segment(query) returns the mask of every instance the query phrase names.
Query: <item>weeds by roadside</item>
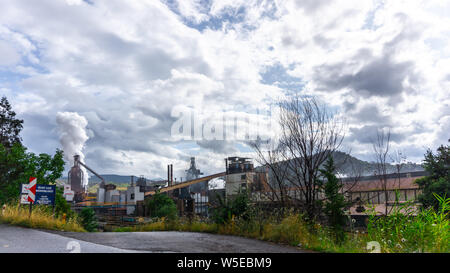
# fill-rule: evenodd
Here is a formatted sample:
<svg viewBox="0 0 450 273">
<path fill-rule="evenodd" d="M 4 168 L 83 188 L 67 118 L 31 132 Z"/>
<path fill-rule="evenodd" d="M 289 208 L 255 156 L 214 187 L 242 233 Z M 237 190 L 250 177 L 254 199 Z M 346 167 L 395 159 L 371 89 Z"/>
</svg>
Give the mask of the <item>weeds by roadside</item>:
<svg viewBox="0 0 450 273">
<path fill-rule="evenodd" d="M 435 194 L 435 198 L 439 201 L 439 210 L 436 211 L 431 208 L 418 211 L 414 210 L 412 204 L 408 203 L 396 205 L 389 217 L 378 216 L 372 211 L 369 216 L 369 220 L 368 231 L 370 240 L 379 242 L 382 250 L 385 252 L 434 252 L 446 253 L 450 252 L 450 231 L 449 220 L 450 198 L 441 197 Z"/>
<path fill-rule="evenodd" d="M 52 230 L 85 232 L 84 228 L 79 224 L 76 214 L 64 220 L 63 216 L 54 217 L 51 208 L 44 206 L 34 206 L 30 218 L 28 206 L 20 206 L 18 202 L 16 203 L 11 203 L 5 206 L 5 209 L 0 212 L 0 223 L 4 223 L 14 225 L 31 228 L 38 228 Z"/>
</svg>

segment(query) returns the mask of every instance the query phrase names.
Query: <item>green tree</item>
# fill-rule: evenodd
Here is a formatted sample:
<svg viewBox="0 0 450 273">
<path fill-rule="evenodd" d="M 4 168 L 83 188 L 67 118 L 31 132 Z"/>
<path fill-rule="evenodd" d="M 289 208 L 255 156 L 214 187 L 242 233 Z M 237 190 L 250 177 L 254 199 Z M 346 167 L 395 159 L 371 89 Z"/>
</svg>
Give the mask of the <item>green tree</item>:
<svg viewBox="0 0 450 273">
<path fill-rule="evenodd" d="M 30 177 L 36 177 L 39 184 L 45 184 L 54 183 L 57 178 L 61 177 L 64 167 L 63 152 L 57 148 L 54 157 L 44 153 L 38 155 L 27 152 L 27 148 L 21 144 L 21 139 L 19 135 L 23 127 L 23 120 L 17 119 L 16 114 L 11 108 L 11 106 L 6 97 L 2 97 L 0 101 L 0 202 L 6 202 L 18 198 L 21 190 L 21 184 L 28 183 Z"/>
<path fill-rule="evenodd" d="M 63 191 L 62 189 L 57 187 L 56 189 L 55 202 L 55 210 L 56 216 L 61 216 L 65 213 L 68 219 L 69 218 L 75 213 L 71 210 L 71 207 L 69 203 L 66 200 L 63 195 Z"/>
<path fill-rule="evenodd" d="M 147 202 L 147 205 L 150 211 L 150 215 L 153 217 L 162 217 L 175 218 L 177 214 L 177 210 L 176 206 L 174 202 L 170 197 L 165 194 L 156 193 L 156 194 L 151 197 Z"/>
<path fill-rule="evenodd" d="M 61 177 L 64 170 L 63 150 L 57 149 L 55 155 L 51 156 L 47 154 L 36 155 L 27 151 L 25 147 L 19 143 L 14 143 L 9 149 L 0 144 L 0 202 L 3 203 L 19 197 L 21 189 L 21 184 L 28 183 L 30 177 L 36 177 L 39 184 L 47 184 L 54 183 L 57 178 Z"/>
<path fill-rule="evenodd" d="M 416 183 L 422 188 L 422 193 L 419 197 L 419 200 L 426 209 L 431 207 L 438 211 L 439 207 L 439 201 L 434 197 L 433 193 L 443 197 L 450 195 L 450 146 L 441 145 L 437 150 L 436 155 L 429 149 L 427 150 L 423 164 L 424 168 L 430 175 L 416 180 Z"/>
<path fill-rule="evenodd" d="M 212 209 L 212 217 L 217 224 L 223 224 L 231 220 L 232 216 L 239 217 L 243 217 L 244 219 L 248 217 L 247 213 L 249 209 L 249 200 L 248 193 L 244 191 L 245 192 L 240 192 L 232 198 L 225 200 L 219 196 L 217 196 L 218 204 L 215 208 Z"/>
<path fill-rule="evenodd" d="M 98 226 L 98 225 L 96 217 L 95 212 L 92 208 L 83 208 L 80 213 L 81 223 L 85 230 L 86 230 L 89 232 L 97 231 L 96 230 Z"/>
<path fill-rule="evenodd" d="M 21 139 L 19 135 L 23 127 L 23 120 L 17 119 L 16 114 L 11 108 L 11 106 L 6 97 L 2 97 L 0 101 L 0 144 L 7 148 L 11 148 L 13 144 L 17 143 L 21 143 Z"/>
<path fill-rule="evenodd" d="M 324 212 L 328 219 L 329 224 L 335 234 L 335 238 L 337 242 L 343 242 L 345 238 L 344 228 L 346 224 L 346 220 L 347 218 L 344 212 L 345 208 L 348 204 L 345 200 L 344 195 L 340 192 L 342 185 L 337 177 L 336 178 L 335 171 L 336 171 L 333 159 L 331 155 L 326 162 L 323 169 L 319 170 L 324 178 L 322 185 L 324 192 L 326 200 L 325 199 Z"/>
</svg>

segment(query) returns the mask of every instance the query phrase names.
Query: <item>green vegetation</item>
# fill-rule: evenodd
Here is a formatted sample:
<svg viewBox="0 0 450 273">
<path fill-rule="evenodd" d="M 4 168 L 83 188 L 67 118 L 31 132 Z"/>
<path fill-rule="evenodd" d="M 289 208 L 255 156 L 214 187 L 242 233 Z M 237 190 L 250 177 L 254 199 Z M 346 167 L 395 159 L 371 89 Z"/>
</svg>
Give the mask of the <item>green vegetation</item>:
<svg viewBox="0 0 450 273">
<path fill-rule="evenodd" d="M 215 223 L 220 224 L 224 224 L 229 222 L 232 218 L 232 216 L 236 217 L 247 217 L 246 213 L 249 208 L 249 200 L 247 192 L 241 192 L 234 197 L 230 200 L 224 200 L 220 196 L 216 196 L 219 204 L 216 207 L 211 209 L 212 213 L 212 218 Z"/>
<path fill-rule="evenodd" d="M 89 232 L 92 232 L 97 230 L 98 225 L 96 217 L 95 212 L 92 208 L 83 208 L 80 213 L 79 216 L 81 219 L 81 221 L 80 221 L 84 229 Z"/>
<path fill-rule="evenodd" d="M 67 218 L 73 217 L 75 214 L 71 209 L 70 205 L 65 199 L 63 195 L 63 189 L 56 187 L 55 204 L 55 212 L 56 216 L 61 216 L 65 214 Z"/>
<path fill-rule="evenodd" d="M 61 189 L 57 189 L 55 200 L 55 215 L 53 215 L 53 208 L 49 206 L 33 206 L 33 210 L 30 218 L 28 206 L 21 206 L 18 202 L 22 184 L 28 183 L 30 177 L 36 177 L 39 184 L 54 184 L 57 179 L 61 177 L 64 167 L 63 152 L 58 148 L 53 156 L 44 153 L 37 155 L 33 153 L 27 152 L 27 148 L 21 144 L 20 132 L 22 129 L 23 120 L 17 119 L 15 114 L 5 96 L 0 101 L 0 205 L 5 204 L 6 208 L 0 216 L 0 222 L 34 228 L 41 228 L 58 230 L 77 231 L 85 231 L 78 223 L 77 215 L 71 211 L 69 206 L 63 197 Z"/>
<path fill-rule="evenodd" d="M 449 222 L 450 198 L 444 198 L 436 194 L 433 194 L 438 204 L 438 210 L 432 208 L 424 209 L 417 212 L 414 206 L 408 203 L 399 205 L 395 207 L 393 212 L 388 217 L 376 216 L 373 210 L 369 216 L 368 234 L 371 241 L 376 241 L 380 243 L 382 249 L 386 249 L 389 252 L 450 252 L 450 229 Z"/>
<path fill-rule="evenodd" d="M 423 178 L 415 180 L 416 182 L 423 190 L 422 194 L 419 196 L 419 200 L 426 209 L 432 207 L 436 210 L 438 209 L 439 203 L 435 197 L 434 199 L 434 194 L 437 194 L 441 196 L 450 196 L 450 145 L 445 146 L 441 145 L 437 150 L 437 154 L 435 154 L 429 149 L 425 155 L 424 164 L 425 170 L 429 172 L 429 175 Z"/>
<path fill-rule="evenodd" d="M 85 232 L 85 230 L 79 223 L 78 217 L 76 215 L 66 218 L 62 215 L 54 217 L 52 212 L 52 208 L 47 206 L 33 206 L 31 218 L 29 212 L 29 205 L 24 205 L 20 206 L 19 201 L 8 203 L 5 209 L 0 212 L 0 223 L 2 223 L 32 228 L 38 228 L 52 230 L 70 231 L 79 232 Z"/>
<path fill-rule="evenodd" d="M 8 149 L 12 147 L 12 145 L 16 143 L 21 144 L 21 139 L 19 134 L 23 127 L 23 120 L 17 119 L 16 114 L 13 110 L 9 102 L 6 97 L 2 97 L 0 101 L 0 126 L 1 130 L 0 137 L 0 144 L 4 147 Z"/>
<path fill-rule="evenodd" d="M 345 200 L 344 195 L 340 192 L 342 185 L 339 180 L 334 173 L 336 171 L 333 159 L 334 158 L 330 157 L 325 164 L 323 170 L 320 170 L 326 181 L 323 182 L 323 187 L 326 200 L 324 206 L 324 212 L 328 219 L 328 223 L 335 236 L 336 243 L 342 243 L 345 239 L 345 234 L 344 229 L 347 223 L 348 218 L 344 211 L 348 204 Z"/>
<path fill-rule="evenodd" d="M 44 153 L 37 155 L 33 153 L 27 152 L 27 148 L 21 144 L 19 134 L 22 128 L 23 120 L 19 120 L 15 118 L 15 114 L 5 97 L 0 100 L 0 204 L 2 204 L 15 200 L 19 197 L 21 189 L 21 184 L 28 183 L 30 177 L 36 177 L 39 184 L 48 184 L 53 183 L 61 176 L 64 169 L 63 152 L 58 148 L 53 156 Z"/>
<path fill-rule="evenodd" d="M 161 194 L 158 192 L 149 199 L 148 200 L 146 204 L 150 211 L 150 215 L 153 217 L 166 217 L 172 219 L 173 219 L 178 216 L 177 215 L 177 209 L 175 204 L 173 200 L 165 194 Z"/>
</svg>

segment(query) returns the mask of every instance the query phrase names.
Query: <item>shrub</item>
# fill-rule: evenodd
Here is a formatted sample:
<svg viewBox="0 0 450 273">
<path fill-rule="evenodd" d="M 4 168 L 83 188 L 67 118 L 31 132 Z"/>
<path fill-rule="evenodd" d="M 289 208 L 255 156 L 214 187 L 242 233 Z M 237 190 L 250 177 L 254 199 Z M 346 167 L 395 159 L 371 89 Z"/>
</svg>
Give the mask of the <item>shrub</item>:
<svg viewBox="0 0 450 273">
<path fill-rule="evenodd" d="M 95 215 L 95 211 L 91 208 L 83 208 L 80 213 L 81 223 L 85 230 L 89 231 L 90 232 L 96 231 L 96 230 L 98 226 L 97 220 Z"/>
<path fill-rule="evenodd" d="M 55 202 L 55 213 L 57 216 L 61 216 L 65 213 L 68 218 L 73 217 L 74 213 L 71 209 L 71 207 L 69 203 L 65 200 L 62 189 L 61 189 L 57 187 L 56 189 Z"/>
<path fill-rule="evenodd" d="M 344 212 L 344 210 L 348 204 L 345 200 L 344 195 L 340 192 L 342 185 L 339 180 L 334 173 L 336 169 L 334 163 L 333 158 L 330 156 L 325 165 L 320 171 L 326 180 L 323 184 L 323 187 L 326 199 L 324 207 L 324 211 L 328 219 L 328 223 L 332 230 L 334 234 L 335 239 L 338 244 L 343 242 L 345 239 L 345 234 L 344 229 L 347 221 L 347 217 Z"/>
<path fill-rule="evenodd" d="M 434 194 L 438 194 L 440 196 L 450 196 L 450 145 L 445 146 L 441 145 L 437 150 L 435 155 L 430 149 L 426 152 L 423 167 L 430 174 L 422 178 L 417 179 L 416 182 L 421 188 L 422 192 L 419 196 L 419 200 L 425 208 L 433 207 L 437 211 L 440 204 L 438 200 L 435 198 Z"/>
<path fill-rule="evenodd" d="M 219 224 L 223 224 L 227 223 L 234 217 L 239 217 L 248 218 L 249 200 L 247 192 L 241 192 L 237 194 L 237 195 L 230 199 L 225 200 L 218 196 L 218 200 L 219 204 L 214 208 L 212 210 L 212 217 L 215 223 Z"/>
<path fill-rule="evenodd" d="M 176 206 L 174 202 L 171 198 L 164 194 L 156 193 L 155 195 L 150 198 L 147 202 L 147 206 L 148 206 L 150 211 L 150 215 L 153 217 L 159 217 L 159 218 L 163 217 L 168 218 L 172 220 L 176 218 L 177 214 L 177 210 Z"/>
</svg>

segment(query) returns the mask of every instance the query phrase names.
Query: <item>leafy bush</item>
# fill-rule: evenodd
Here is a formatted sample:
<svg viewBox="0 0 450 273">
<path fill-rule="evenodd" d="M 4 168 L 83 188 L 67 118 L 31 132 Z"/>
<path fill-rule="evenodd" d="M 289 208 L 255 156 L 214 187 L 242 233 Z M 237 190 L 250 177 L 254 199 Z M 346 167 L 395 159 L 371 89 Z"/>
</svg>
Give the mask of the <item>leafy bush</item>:
<svg viewBox="0 0 450 273">
<path fill-rule="evenodd" d="M 36 177 L 39 184 L 48 184 L 52 183 L 61 176 L 64 169 L 63 151 L 57 150 L 53 157 L 44 153 L 37 155 L 33 153 L 27 152 L 27 148 L 16 142 L 9 150 L 0 143 L 0 202 L 5 203 L 15 200 L 20 196 L 21 184 L 26 183 L 30 177 Z"/>
<path fill-rule="evenodd" d="M 177 215 L 177 210 L 176 206 L 174 202 L 171 198 L 164 194 L 156 193 L 155 195 L 150 198 L 147 202 L 147 205 L 150 211 L 150 215 L 153 217 L 160 217 L 158 218 L 165 217 L 171 219 L 175 219 Z"/>
<path fill-rule="evenodd" d="M 234 217 L 241 217 L 248 218 L 249 200 L 247 192 L 240 192 L 235 196 L 231 199 L 225 200 L 218 196 L 218 200 L 219 204 L 214 208 L 212 210 L 212 217 L 215 223 L 219 224 L 223 224 L 227 223 Z"/>
<path fill-rule="evenodd" d="M 63 214 L 67 214 L 65 215 L 70 218 L 71 217 L 75 214 L 74 213 L 71 209 L 71 207 L 69 203 L 66 200 L 63 195 L 63 191 L 62 189 L 57 187 L 56 189 L 55 202 L 55 214 L 58 216 L 62 216 Z"/>
<path fill-rule="evenodd" d="M 430 174 L 415 181 L 422 188 L 422 194 L 419 195 L 419 200 L 424 206 L 426 208 L 432 207 L 437 211 L 440 204 L 438 200 L 434 196 L 435 193 L 441 196 L 450 196 L 450 146 L 445 146 L 441 145 L 437 150 L 436 155 L 429 149 L 425 155 L 424 164 L 423 163 L 424 169 Z"/>
<path fill-rule="evenodd" d="M 83 208 L 80 213 L 81 223 L 85 230 L 89 231 L 90 232 L 96 231 L 98 225 L 96 217 L 95 212 L 92 208 Z"/>
</svg>

